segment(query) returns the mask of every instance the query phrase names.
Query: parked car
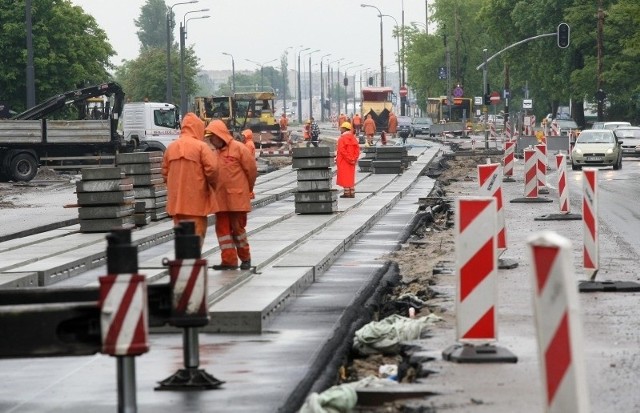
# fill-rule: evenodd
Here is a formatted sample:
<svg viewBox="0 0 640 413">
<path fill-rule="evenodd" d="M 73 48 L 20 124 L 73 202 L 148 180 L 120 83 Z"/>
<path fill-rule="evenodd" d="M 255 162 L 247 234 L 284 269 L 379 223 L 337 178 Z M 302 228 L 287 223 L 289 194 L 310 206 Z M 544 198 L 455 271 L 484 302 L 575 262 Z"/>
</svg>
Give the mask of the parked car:
<svg viewBox="0 0 640 413">
<path fill-rule="evenodd" d="M 575 121 L 571 120 L 561 119 L 554 120 L 557 122 L 559 133 L 561 135 L 569 135 L 576 136 L 580 131 L 580 129 Z"/>
<path fill-rule="evenodd" d="M 623 141 L 620 142 L 612 130 L 604 129 L 589 129 L 581 132 L 576 141 L 571 154 L 571 162 L 573 170 L 580 170 L 584 166 L 612 166 L 614 170 L 618 170 L 622 168 L 622 146 Z"/>
<path fill-rule="evenodd" d="M 398 125 L 397 130 L 398 136 L 404 139 L 405 139 L 410 135 L 411 131 L 411 118 L 408 116 L 399 116 L 397 117 L 398 121 Z"/>
<path fill-rule="evenodd" d="M 431 124 L 432 126 L 433 122 L 430 118 L 413 118 L 411 125 L 410 133 L 412 137 L 416 137 L 418 135 L 423 135 L 430 136 Z"/>
<path fill-rule="evenodd" d="M 614 133 L 618 139 L 623 141 L 622 146 L 621 144 L 623 155 L 630 156 L 640 156 L 640 127 L 634 126 L 624 126 L 615 128 Z"/>
<path fill-rule="evenodd" d="M 613 130 L 619 127 L 624 126 L 630 126 L 632 125 L 628 122 L 620 121 L 615 121 L 611 122 L 594 122 L 592 129 L 606 129 Z"/>
</svg>

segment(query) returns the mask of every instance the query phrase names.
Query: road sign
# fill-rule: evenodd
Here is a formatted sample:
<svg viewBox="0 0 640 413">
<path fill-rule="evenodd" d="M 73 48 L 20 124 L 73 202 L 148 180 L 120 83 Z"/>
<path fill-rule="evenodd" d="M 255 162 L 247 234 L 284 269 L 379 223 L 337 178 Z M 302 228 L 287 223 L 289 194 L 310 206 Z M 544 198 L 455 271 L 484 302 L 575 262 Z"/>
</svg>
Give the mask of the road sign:
<svg viewBox="0 0 640 413">
<path fill-rule="evenodd" d="M 401 86 L 399 90 L 399 93 L 401 97 L 406 97 L 408 94 L 408 90 L 406 86 Z"/>
<path fill-rule="evenodd" d="M 483 97 L 481 96 L 475 96 L 474 99 L 474 105 L 482 105 L 483 103 Z"/>
<path fill-rule="evenodd" d="M 532 109 L 532 99 L 523 99 L 522 108 L 525 109 Z"/>
<path fill-rule="evenodd" d="M 461 98 L 463 95 L 464 97 L 464 91 L 462 87 L 458 86 L 457 86 L 453 89 L 453 93 L 452 93 L 454 97 Z"/>
<path fill-rule="evenodd" d="M 495 105 L 499 104 L 501 99 L 500 96 L 499 92 L 495 92 L 495 91 L 490 94 L 490 98 L 491 104 Z"/>
</svg>

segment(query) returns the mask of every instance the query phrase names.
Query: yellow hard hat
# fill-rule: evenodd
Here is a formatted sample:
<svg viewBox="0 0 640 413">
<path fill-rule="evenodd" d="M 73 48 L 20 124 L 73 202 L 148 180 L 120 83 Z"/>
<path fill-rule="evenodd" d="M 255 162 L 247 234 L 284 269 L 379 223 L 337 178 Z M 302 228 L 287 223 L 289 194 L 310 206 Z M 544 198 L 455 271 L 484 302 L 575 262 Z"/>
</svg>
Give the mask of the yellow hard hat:
<svg viewBox="0 0 640 413">
<path fill-rule="evenodd" d="M 352 130 L 352 126 L 351 123 L 347 122 L 343 122 L 340 127 L 343 128 L 347 129 Z"/>
<path fill-rule="evenodd" d="M 304 123 L 309 124 L 312 122 L 310 120 L 305 120 L 307 121 Z"/>
</svg>

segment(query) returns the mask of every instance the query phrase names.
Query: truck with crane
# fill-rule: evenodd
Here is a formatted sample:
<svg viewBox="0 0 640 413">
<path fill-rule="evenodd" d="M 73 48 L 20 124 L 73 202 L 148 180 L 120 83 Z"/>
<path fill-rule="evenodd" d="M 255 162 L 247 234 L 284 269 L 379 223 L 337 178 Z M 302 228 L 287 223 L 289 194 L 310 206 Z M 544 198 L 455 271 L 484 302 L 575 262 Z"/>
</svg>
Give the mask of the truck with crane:
<svg viewBox="0 0 640 413">
<path fill-rule="evenodd" d="M 124 93 L 120 85 L 114 82 L 106 82 L 65 92 L 52 97 L 37 105 L 9 119 L 0 120 L 0 180 L 29 181 L 35 177 L 39 167 L 45 165 L 55 169 L 78 169 L 87 165 L 114 165 L 116 153 L 140 151 L 163 151 L 166 145 L 151 136 L 130 136 L 126 138 L 117 130 L 124 106 Z M 176 116 L 173 128 L 177 127 L 178 121 Z"/>
</svg>

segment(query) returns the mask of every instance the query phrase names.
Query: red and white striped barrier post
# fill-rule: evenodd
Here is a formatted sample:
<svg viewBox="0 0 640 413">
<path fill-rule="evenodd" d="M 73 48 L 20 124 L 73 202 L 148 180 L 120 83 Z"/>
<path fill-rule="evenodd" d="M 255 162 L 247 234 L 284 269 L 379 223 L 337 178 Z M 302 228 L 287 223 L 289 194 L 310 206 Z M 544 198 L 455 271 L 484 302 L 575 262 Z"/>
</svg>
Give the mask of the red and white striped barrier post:
<svg viewBox="0 0 640 413">
<path fill-rule="evenodd" d="M 492 140 L 496 140 L 497 135 L 496 132 L 496 127 L 495 122 L 490 122 L 490 139 Z"/>
<path fill-rule="evenodd" d="M 537 178 L 538 192 L 544 194 L 548 194 L 549 192 L 547 188 L 546 176 L 548 159 L 547 156 L 547 148 L 546 144 L 542 143 L 534 146 L 536 151 L 537 159 L 537 172 L 536 170 Z"/>
<path fill-rule="evenodd" d="M 138 268 L 137 247 L 131 244 L 131 232 L 127 229 L 119 229 L 111 232 L 107 237 L 107 269 L 108 275 L 100 277 L 99 300 L 102 343 L 102 353 L 117 357 L 118 397 L 118 411 L 137 412 L 135 373 L 135 361 L 134 356 L 141 355 L 149 350 L 148 337 L 148 320 L 147 293 L 145 277 L 137 274 Z"/>
<path fill-rule="evenodd" d="M 502 182 L 516 182 L 513 178 L 513 173 L 515 158 L 515 148 L 516 142 L 509 140 L 505 142 L 505 153 L 503 158 L 503 162 L 504 166 L 503 168 L 505 177 Z"/>
<path fill-rule="evenodd" d="M 583 200 L 582 204 L 583 208 L 583 240 L 584 244 L 583 253 L 583 267 L 593 282 L 599 269 L 599 232 L 598 228 L 599 224 L 598 217 L 598 169 L 594 168 L 583 168 Z"/>
<path fill-rule="evenodd" d="M 481 164 L 477 166 L 479 189 L 478 196 L 491 196 L 495 198 L 497 211 L 497 225 L 496 230 L 498 257 L 500 257 L 507 249 L 507 239 L 505 221 L 504 207 L 502 187 L 502 171 L 499 164 Z M 512 269 L 517 267 L 518 265 L 515 261 L 498 258 L 498 269 Z"/>
<path fill-rule="evenodd" d="M 522 152 L 524 153 L 525 169 L 525 189 L 524 193 L 526 198 L 537 198 L 538 196 L 539 185 L 538 184 L 538 161 L 537 152 L 534 150 L 526 149 Z"/>
<path fill-rule="evenodd" d="M 559 204 L 560 214 L 570 214 L 570 206 L 568 194 L 568 182 L 566 170 L 567 170 L 566 163 L 566 155 L 561 153 L 555 155 L 556 163 L 556 167 L 558 175 L 558 186 Z"/>
<path fill-rule="evenodd" d="M 497 341 L 497 313 L 496 309 L 497 295 L 497 216 L 496 199 L 492 197 L 464 197 L 456 200 L 456 268 L 457 280 L 456 303 L 456 333 L 458 343 L 443 351 L 443 358 L 448 361 L 477 363 L 488 362 L 516 362 L 517 358 L 507 350 L 498 347 L 493 344 Z"/>
<path fill-rule="evenodd" d="M 551 124 L 551 136 L 558 136 L 560 135 L 559 131 L 559 127 L 557 121 L 555 120 L 553 120 Z"/>
<path fill-rule="evenodd" d="M 175 260 L 163 260 L 163 264 L 169 267 L 170 283 L 172 291 L 172 300 L 170 324 L 184 329 L 183 334 L 183 347 L 184 369 L 179 370 L 171 376 L 160 382 L 156 390 L 180 390 L 213 389 L 224 383 L 203 370 L 199 369 L 199 343 L 198 328 L 207 325 L 209 321 L 207 297 L 208 292 L 207 283 L 207 261 L 201 258 L 200 237 L 195 234 L 195 223 L 191 221 L 184 221 L 174 228 L 175 234 Z"/>
<path fill-rule="evenodd" d="M 553 232 L 546 232 L 530 237 L 528 241 L 532 266 L 533 299 L 544 400 L 544 412 L 555 413 L 589 413 L 589 401 L 587 389 L 586 372 L 582 342 L 583 338 L 578 299 L 575 289 L 571 244 L 568 240 Z"/>
<path fill-rule="evenodd" d="M 475 143 L 476 143 L 475 139 L 472 138 L 471 143 L 471 149 L 474 150 L 475 150 Z"/>
<path fill-rule="evenodd" d="M 504 132 L 506 141 L 511 141 L 512 139 L 511 123 L 508 120 L 504 125 Z"/>
</svg>

